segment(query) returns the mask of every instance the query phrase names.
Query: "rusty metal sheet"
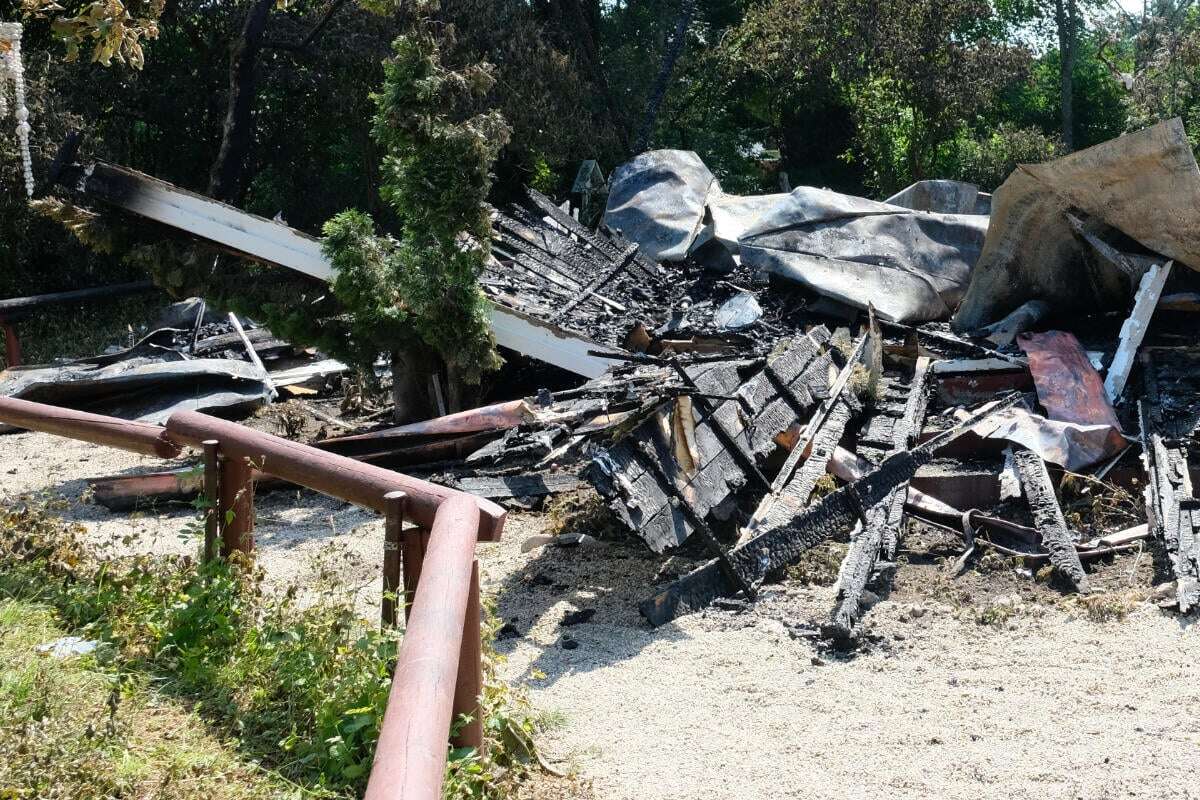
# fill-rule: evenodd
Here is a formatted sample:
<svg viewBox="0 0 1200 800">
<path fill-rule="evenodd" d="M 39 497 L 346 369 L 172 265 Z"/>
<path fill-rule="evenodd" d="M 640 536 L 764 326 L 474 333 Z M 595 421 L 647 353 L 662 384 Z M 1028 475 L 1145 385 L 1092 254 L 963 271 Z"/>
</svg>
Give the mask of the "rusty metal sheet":
<svg viewBox="0 0 1200 800">
<path fill-rule="evenodd" d="M 1085 351 L 1072 333 L 1059 331 L 1018 335 L 1017 344 L 1026 354 L 1038 397 L 1049 418 L 1053 420 L 1084 425 L 1110 425 L 1119 432 L 1120 424 L 1104 390 L 1103 381 L 1090 362 Z"/>
</svg>

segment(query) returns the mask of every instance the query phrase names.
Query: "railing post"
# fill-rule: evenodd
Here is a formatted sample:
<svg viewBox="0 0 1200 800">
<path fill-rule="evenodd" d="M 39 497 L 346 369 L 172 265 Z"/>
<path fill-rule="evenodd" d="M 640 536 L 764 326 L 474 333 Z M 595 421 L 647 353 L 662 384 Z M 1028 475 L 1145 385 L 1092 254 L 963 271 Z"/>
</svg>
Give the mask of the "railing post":
<svg viewBox="0 0 1200 800">
<path fill-rule="evenodd" d="M 253 470 L 247 458 L 224 458 L 220 463 L 217 507 L 222 536 L 221 555 L 227 557 L 235 551 L 251 554 L 254 548 L 254 499 Z"/>
<path fill-rule="evenodd" d="M 20 343 L 15 328 L 11 322 L 7 319 L 0 317 L 0 327 L 3 327 L 5 339 L 5 358 L 7 367 L 11 367 L 20 366 L 22 362 L 22 353 Z"/>
<path fill-rule="evenodd" d="M 460 649 L 453 707 L 454 720 L 461 715 L 469 715 L 471 719 L 451 742 L 456 747 L 474 747 L 478 753 L 483 745 L 483 723 L 480 702 L 483 680 L 482 665 L 481 610 L 478 560 L 472 564 L 468 601 L 465 614 L 463 636 Z"/>
<path fill-rule="evenodd" d="M 205 564 L 217 556 L 217 541 L 220 525 L 220 516 L 218 512 L 219 478 L 218 442 L 214 440 L 202 441 L 204 470 L 204 496 L 209 505 L 205 512 L 205 524 L 203 558 Z"/>
<path fill-rule="evenodd" d="M 402 559 L 404 595 L 404 608 L 406 623 L 411 617 L 413 603 L 419 582 L 423 563 L 429 543 L 429 530 L 418 526 L 404 531 L 401 551 Z"/>
<path fill-rule="evenodd" d="M 404 601 L 406 592 L 402 592 L 401 575 L 401 546 L 403 538 L 403 528 L 407 496 L 402 490 L 386 493 L 384 549 L 382 576 L 381 628 L 395 628 L 398 620 L 396 604 L 398 600 Z"/>
</svg>

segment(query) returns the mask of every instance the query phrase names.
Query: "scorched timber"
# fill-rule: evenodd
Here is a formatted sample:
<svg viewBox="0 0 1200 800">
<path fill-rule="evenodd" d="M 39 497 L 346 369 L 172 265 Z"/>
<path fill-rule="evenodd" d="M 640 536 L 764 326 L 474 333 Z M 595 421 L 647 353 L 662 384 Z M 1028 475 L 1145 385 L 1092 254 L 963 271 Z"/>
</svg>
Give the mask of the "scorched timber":
<svg viewBox="0 0 1200 800">
<path fill-rule="evenodd" d="M 1138 404 L 1145 467 L 1148 479 L 1145 494 L 1151 532 L 1163 541 L 1176 581 L 1176 596 L 1180 611 L 1184 614 L 1200 605 L 1200 511 L 1194 501 L 1187 443 L 1194 433 L 1197 408 L 1163 407 L 1172 401 L 1159 392 L 1159 369 L 1168 372 L 1164 377 L 1176 383 L 1195 381 L 1197 372 L 1194 363 L 1182 364 L 1183 371 L 1171 370 L 1169 366 L 1144 356 L 1142 373 L 1145 386 L 1144 397 Z"/>
<path fill-rule="evenodd" d="M 1037 453 L 1020 446 L 1014 446 L 1013 459 L 1037 529 L 1042 539 L 1042 545 L 1049 554 L 1049 559 L 1055 570 L 1076 592 L 1087 592 L 1088 582 L 1073 540 L 1067 527 L 1044 461 Z"/>
<path fill-rule="evenodd" d="M 990 414 L 1011 406 L 1020 398 L 1015 395 L 997 404 L 913 450 L 892 455 L 861 480 L 842 487 L 818 501 L 796 517 L 788 526 L 768 531 L 738 546 L 728 553 L 728 561 L 742 582 L 756 588 L 770 573 L 795 563 L 804 552 L 847 528 L 865 515 L 867 510 L 886 499 L 895 488 L 911 479 L 918 468 L 932 460 L 935 450 L 960 435 Z M 723 572 L 715 559 L 673 583 L 664 591 L 640 604 L 639 611 L 654 626 L 662 625 L 682 614 L 701 609 L 719 597 L 733 595 L 739 588 Z"/>
<path fill-rule="evenodd" d="M 862 597 L 868 583 L 876 572 L 881 555 L 888 565 L 894 561 L 901 533 L 908 484 L 905 480 L 867 512 L 865 524 L 851 543 L 841 568 L 837 602 L 832 616 L 831 627 L 834 639 L 851 639 L 862 614 Z M 891 454 L 903 453 L 919 435 L 923 424 L 928 400 L 930 358 L 920 357 L 917 361 L 906 399 L 901 404 L 887 407 L 876 417 L 891 416 Z"/>
</svg>

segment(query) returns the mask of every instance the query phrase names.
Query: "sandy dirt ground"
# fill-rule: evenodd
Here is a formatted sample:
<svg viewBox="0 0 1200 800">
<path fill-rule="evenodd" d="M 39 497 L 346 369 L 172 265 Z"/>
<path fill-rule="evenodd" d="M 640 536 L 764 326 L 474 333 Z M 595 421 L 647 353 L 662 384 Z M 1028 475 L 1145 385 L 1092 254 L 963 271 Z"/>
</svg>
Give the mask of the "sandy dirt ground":
<svg viewBox="0 0 1200 800">
<path fill-rule="evenodd" d="M 1010 570 L 954 580 L 928 559 L 901 566 L 893 593 L 870 610 L 868 642 L 854 654 L 829 650 L 811 631 L 829 614 L 833 588 L 789 583 L 769 589 L 753 609 L 710 610 L 651 631 L 637 616 L 636 605 L 653 587 L 690 568 L 688 560 L 652 558 L 633 542 L 571 547 L 543 546 L 522 553 L 521 543 L 545 530 L 545 515 L 513 514 L 502 543 L 479 547 L 485 583 L 507 625 L 497 647 L 508 656 L 504 676 L 526 687 L 550 727 L 541 739 L 548 760 L 578 776 L 577 782 L 547 781 L 542 797 L 593 797 L 605 800 L 828 798 L 1200 798 L 1200 625 L 1140 601 L 1122 621 L 1094 622 L 1082 609 Z M 161 468 L 161 462 L 37 434 L 0 436 L 0 497 L 36 492 L 64 498 L 63 515 L 80 521 L 99 542 L 138 537 L 130 546 L 164 552 L 191 552 L 196 543 L 178 535 L 195 514 L 186 507 L 117 515 L 86 501 L 84 477 Z M 272 580 L 303 585 L 311 580 L 317 559 L 333 547 L 348 554 L 342 565 L 344 584 L 369 615 L 377 603 L 382 526 L 376 515 L 306 492 L 277 492 L 258 498 L 259 559 Z M 1115 594 L 1154 581 L 1153 559 L 1128 556 L 1109 566 L 1101 583 Z"/>
</svg>

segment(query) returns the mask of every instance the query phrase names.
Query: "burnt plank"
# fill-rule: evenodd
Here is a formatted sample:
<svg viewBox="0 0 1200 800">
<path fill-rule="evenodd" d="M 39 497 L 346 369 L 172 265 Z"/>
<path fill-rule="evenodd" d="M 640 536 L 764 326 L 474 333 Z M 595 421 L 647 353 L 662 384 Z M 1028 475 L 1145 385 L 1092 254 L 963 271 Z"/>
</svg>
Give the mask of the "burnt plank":
<svg viewBox="0 0 1200 800">
<path fill-rule="evenodd" d="M 831 621 L 831 634 L 838 639 L 847 639 L 853 636 L 862 615 L 862 598 L 867 585 L 878 570 L 881 555 L 889 565 L 894 560 L 901 532 L 908 481 L 898 484 L 882 501 L 869 509 L 864 524 L 852 541 L 841 567 L 837 598 Z M 923 425 L 929 390 L 930 358 L 919 356 L 900 415 L 889 428 L 892 454 L 904 452 L 919 435 Z"/>
<path fill-rule="evenodd" d="M 1068 529 L 1056 496 L 1054 487 L 1044 461 L 1037 453 L 1020 446 L 1013 446 L 1013 460 L 1036 527 L 1042 539 L 1042 545 L 1049 554 L 1049 559 L 1056 572 L 1077 592 L 1087 592 L 1088 581 L 1073 540 Z"/>
</svg>

